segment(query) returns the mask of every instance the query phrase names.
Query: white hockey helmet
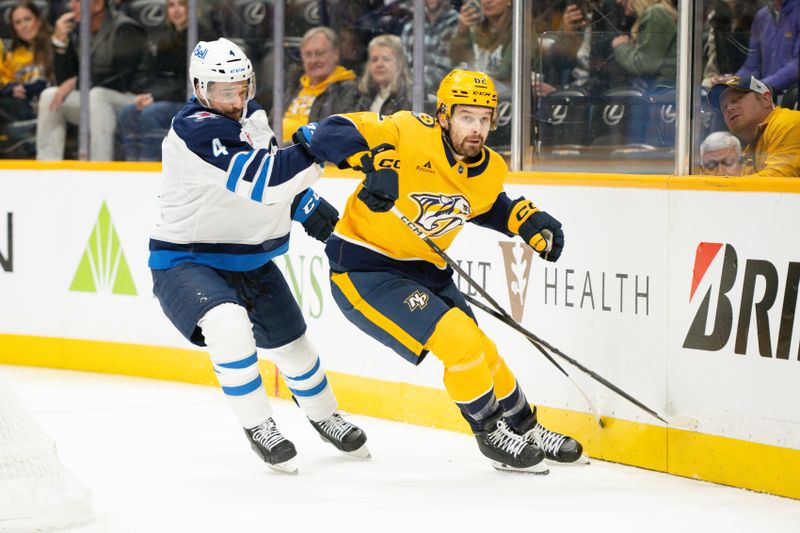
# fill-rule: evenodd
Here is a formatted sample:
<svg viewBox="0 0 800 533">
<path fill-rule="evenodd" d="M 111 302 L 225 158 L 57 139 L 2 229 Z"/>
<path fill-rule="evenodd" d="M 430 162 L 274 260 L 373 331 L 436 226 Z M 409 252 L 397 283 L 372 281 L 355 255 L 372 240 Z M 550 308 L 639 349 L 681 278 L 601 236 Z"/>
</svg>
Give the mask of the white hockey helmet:
<svg viewBox="0 0 800 533">
<path fill-rule="evenodd" d="M 194 95 L 205 105 L 209 102 L 208 93 L 209 84 L 217 82 L 236 82 L 247 81 L 247 100 L 253 98 L 255 91 L 255 77 L 252 64 L 245 54 L 236 44 L 225 38 L 221 38 L 213 41 L 200 41 L 195 47 L 191 55 L 189 69 L 189 75 L 193 85 Z"/>
</svg>

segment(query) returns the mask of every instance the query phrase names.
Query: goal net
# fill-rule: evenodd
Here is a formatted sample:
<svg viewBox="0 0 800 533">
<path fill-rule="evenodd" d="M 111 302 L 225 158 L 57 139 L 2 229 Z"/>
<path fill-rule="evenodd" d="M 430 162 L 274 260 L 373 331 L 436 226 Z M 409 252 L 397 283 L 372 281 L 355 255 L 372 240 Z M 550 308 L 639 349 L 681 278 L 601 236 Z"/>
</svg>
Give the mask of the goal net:
<svg viewBox="0 0 800 533">
<path fill-rule="evenodd" d="M 48 531 L 76 525 L 90 520 L 92 516 L 90 492 L 72 473 L 65 469 L 58 459 L 54 441 L 50 439 L 25 409 L 6 381 L 0 376 L 0 532 L 29 532 Z"/>
</svg>

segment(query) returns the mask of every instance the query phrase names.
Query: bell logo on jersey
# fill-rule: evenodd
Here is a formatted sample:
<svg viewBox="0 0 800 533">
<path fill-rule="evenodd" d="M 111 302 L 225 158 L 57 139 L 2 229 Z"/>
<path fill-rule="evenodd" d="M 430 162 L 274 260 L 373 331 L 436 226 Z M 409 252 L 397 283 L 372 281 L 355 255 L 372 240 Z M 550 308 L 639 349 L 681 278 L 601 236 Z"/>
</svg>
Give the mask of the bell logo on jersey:
<svg viewBox="0 0 800 533">
<path fill-rule="evenodd" d="M 425 229 L 429 237 L 438 237 L 463 225 L 471 212 L 471 206 L 464 195 L 450 195 L 431 193 L 419 193 L 410 195 L 419 207 L 419 214 L 416 218 L 415 223 Z"/>
<path fill-rule="evenodd" d="M 429 294 L 415 290 L 411 295 L 407 297 L 404 301 L 412 312 L 418 309 L 423 309 L 427 306 L 429 299 Z"/>
</svg>

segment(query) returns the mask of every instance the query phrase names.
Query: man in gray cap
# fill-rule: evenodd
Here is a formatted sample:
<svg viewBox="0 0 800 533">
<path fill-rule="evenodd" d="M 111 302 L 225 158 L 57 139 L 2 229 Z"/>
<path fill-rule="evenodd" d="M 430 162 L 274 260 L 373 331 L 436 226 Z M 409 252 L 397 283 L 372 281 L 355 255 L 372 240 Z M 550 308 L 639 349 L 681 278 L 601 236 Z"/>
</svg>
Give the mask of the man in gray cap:
<svg viewBox="0 0 800 533">
<path fill-rule="evenodd" d="M 744 145 L 745 175 L 783 177 L 800 177 L 800 112 L 775 106 L 772 100 L 772 92 L 769 87 L 754 77 L 744 78 L 735 76 L 714 84 L 708 95 L 711 106 L 720 109 L 727 127 Z"/>
</svg>

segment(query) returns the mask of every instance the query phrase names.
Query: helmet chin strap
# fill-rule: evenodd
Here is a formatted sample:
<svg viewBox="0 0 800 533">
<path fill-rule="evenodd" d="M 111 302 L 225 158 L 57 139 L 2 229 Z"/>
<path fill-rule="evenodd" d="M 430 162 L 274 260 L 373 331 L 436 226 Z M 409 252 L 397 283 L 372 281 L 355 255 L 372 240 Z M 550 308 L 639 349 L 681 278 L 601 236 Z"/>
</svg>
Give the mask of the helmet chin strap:
<svg viewBox="0 0 800 533">
<path fill-rule="evenodd" d="M 442 135 L 443 141 L 450 151 L 463 157 L 463 154 L 457 151 L 453 145 L 450 136 L 449 128 L 444 128 L 443 126 L 442 131 Z"/>
<path fill-rule="evenodd" d="M 447 147 L 452 153 L 457 154 L 463 157 L 463 155 L 458 152 L 453 145 L 450 136 L 449 121 L 446 117 L 444 120 L 448 127 L 443 126 L 440 121 L 439 124 L 442 130 L 442 137 L 443 141 Z M 437 113 L 437 122 L 439 117 Z"/>
</svg>

